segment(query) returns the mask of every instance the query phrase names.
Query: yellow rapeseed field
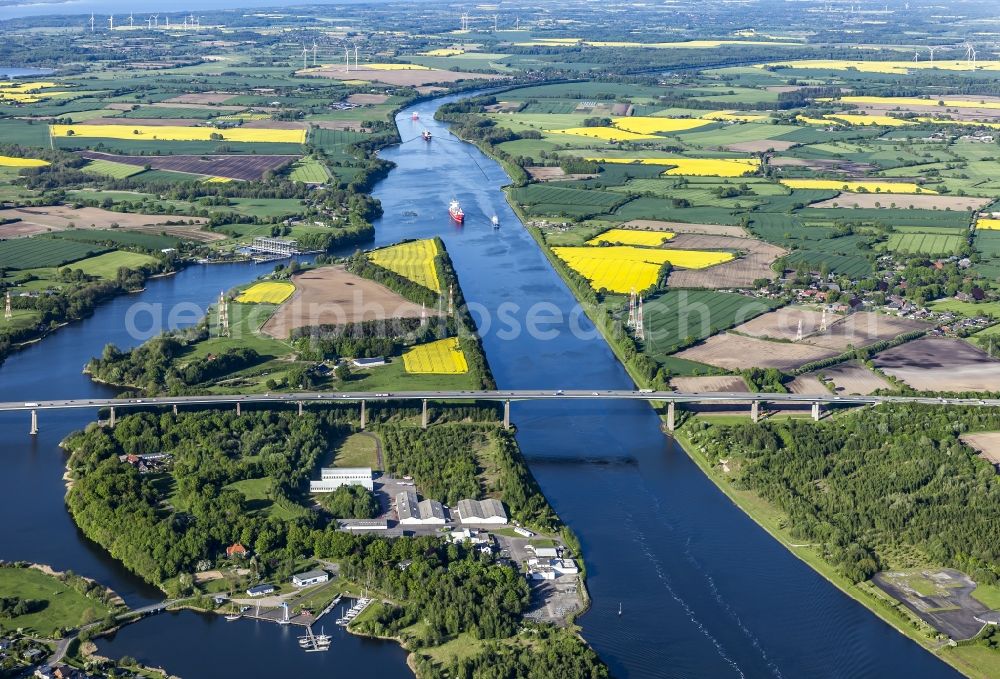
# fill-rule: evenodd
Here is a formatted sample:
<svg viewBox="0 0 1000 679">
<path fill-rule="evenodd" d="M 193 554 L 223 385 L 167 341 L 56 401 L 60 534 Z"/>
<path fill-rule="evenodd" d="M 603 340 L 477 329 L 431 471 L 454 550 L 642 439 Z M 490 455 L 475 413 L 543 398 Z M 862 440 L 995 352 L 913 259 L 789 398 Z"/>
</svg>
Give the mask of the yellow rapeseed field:
<svg viewBox="0 0 1000 679">
<path fill-rule="evenodd" d="M 468 362 L 459 344 L 458 338 L 453 337 L 414 346 L 403 354 L 404 369 L 407 373 L 420 374 L 457 374 L 469 372 Z"/>
<path fill-rule="evenodd" d="M 563 134 L 588 137 L 599 139 L 606 141 L 622 141 L 653 140 L 662 139 L 654 135 L 646 134 L 640 134 L 612 127 L 581 127 L 577 128 L 572 128 L 548 130 L 546 132 L 557 134 Z"/>
<path fill-rule="evenodd" d="M 877 125 L 893 127 L 899 127 L 913 124 L 913 122 L 889 116 L 877 115 L 839 114 L 829 114 L 826 118 L 854 125 Z"/>
<path fill-rule="evenodd" d="M 439 48 L 420 53 L 424 56 L 441 57 L 446 57 L 460 55 L 465 53 L 465 51 L 461 49 L 451 48 Z"/>
<path fill-rule="evenodd" d="M 63 91 L 52 91 L 51 88 L 57 87 L 58 83 L 42 81 L 33 81 L 31 82 L 0 82 L 0 101 L 9 101 L 17 103 L 36 103 L 45 99 L 71 94 Z"/>
<path fill-rule="evenodd" d="M 769 119 L 769 115 L 759 114 L 753 114 L 741 113 L 729 110 L 722 110 L 720 111 L 715 111 L 704 114 L 701 117 L 705 119 L 720 121 L 755 122 Z"/>
<path fill-rule="evenodd" d="M 626 164 L 634 163 L 656 165 L 672 165 L 677 166 L 664 172 L 665 175 L 714 176 L 719 177 L 739 177 L 757 170 L 759 166 L 758 161 L 751 159 L 729 158 L 722 159 L 673 157 L 669 158 L 650 158 L 586 158 L 596 162 Z"/>
<path fill-rule="evenodd" d="M 889 97 L 867 96 L 846 96 L 837 98 L 837 101 L 854 104 L 868 104 L 895 105 L 902 108 L 914 106 L 939 106 L 939 102 L 943 102 L 944 107 L 958 108 L 1000 109 L 1000 102 L 995 101 L 989 102 L 983 102 L 972 100 L 953 99 L 932 97 L 927 99 L 914 97 Z M 833 99 L 827 98 L 816 101 L 833 101 Z"/>
<path fill-rule="evenodd" d="M 434 259 L 439 253 L 437 242 L 431 239 L 424 239 L 391 246 L 373 251 L 369 255 L 369 259 L 372 263 L 394 272 L 416 283 L 436 292 L 441 292 L 441 286 L 434 263 Z"/>
<path fill-rule="evenodd" d="M 678 118 L 643 116 L 634 116 L 632 117 L 621 117 L 613 119 L 613 125 L 618 129 L 639 134 L 648 134 L 689 130 L 711 124 L 712 121 L 692 118 Z"/>
<path fill-rule="evenodd" d="M 232 181 L 232 178 L 215 176 L 211 176 L 201 181 L 204 183 L 228 183 Z"/>
<path fill-rule="evenodd" d="M 652 247 L 660 247 L 665 241 L 674 238 L 674 233 L 659 231 L 646 231 L 618 228 L 612 228 L 587 241 L 588 245 L 595 245 L 603 243 L 634 245 Z"/>
<path fill-rule="evenodd" d="M 667 262 L 680 268 L 699 269 L 730 261 L 734 256 L 727 252 L 657 249 L 629 246 L 591 247 L 585 246 L 554 247 L 553 252 L 576 272 L 588 279 L 595 290 L 603 288 L 618 293 L 627 293 L 633 290 L 644 290 L 655 283 L 661 266 Z"/>
<path fill-rule="evenodd" d="M 814 118 L 802 115 L 798 115 L 796 119 L 807 124 L 810 124 L 824 126 L 828 126 L 832 124 L 846 124 L 836 120 L 831 120 L 824 118 Z"/>
<path fill-rule="evenodd" d="M 306 139 L 306 130 L 300 130 L 249 128 L 222 128 L 185 126 L 97 125 L 75 124 L 73 125 L 50 125 L 51 134 L 55 137 L 78 136 L 76 137 L 174 141 L 211 141 L 213 134 L 221 135 L 223 140 L 234 142 L 266 142 L 303 144 Z"/>
<path fill-rule="evenodd" d="M 778 66 L 787 68 L 798 69 L 840 70 L 854 69 L 863 72 L 906 75 L 913 70 L 935 68 L 943 70 L 969 71 L 974 69 L 964 60 L 941 61 L 880 61 L 831 60 L 802 60 L 796 61 L 773 62 L 756 66 L 760 68 Z M 995 71 L 1000 69 L 1000 61 L 976 61 L 975 70 Z"/>
<path fill-rule="evenodd" d="M 246 303 L 261 303 L 280 304 L 290 297 L 296 288 L 292 283 L 277 281 L 264 281 L 253 285 L 239 294 L 236 299 L 237 302 Z"/>
<path fill-rule="evenodd" d="M 976 225 L 976 229 L 987 230 L 1000 230 L 1000 219 L 992 218 L 978 218 Z"/>
<path fill-rule="evenodd" d="M 907 194 L 917 193 L 936 194 L 936 191 L 919 186 L 911 182 L 863 181 L 855 181 L 816 179 L 781 179 L 780 183 L 790 188 L 797 189 L 823 189 L 853 191 L 866 191 L 871 192 Z"/>
<path fill-rule="evenodd" d="M 49 162 L 41 159 L 15 157 L 0 155 L 0 167 L 15 167 L 19 168 L 28 167 L 40 167 L 49 165 Z"/>
</svg>

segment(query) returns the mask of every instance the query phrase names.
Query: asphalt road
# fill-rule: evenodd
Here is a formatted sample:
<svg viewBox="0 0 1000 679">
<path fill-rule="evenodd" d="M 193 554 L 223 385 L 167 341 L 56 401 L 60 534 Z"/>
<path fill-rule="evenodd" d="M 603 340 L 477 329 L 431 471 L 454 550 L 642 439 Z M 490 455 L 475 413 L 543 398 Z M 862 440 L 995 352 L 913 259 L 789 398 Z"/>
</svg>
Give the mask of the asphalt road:
<svg viewBox="0 0 1000 679">
<path fill-rule="evenodd" d="M 27 402 L 0 402 L 0 411 L 62 410 L 68 409 L 112 407 L 119 408 L 184 405 L 307 403 L 311 402 L 420 400 L 439 401 L 471 401 L 584 400 L 636 400 L 710 403 L 715 402 L 735 402 L 750 403 L 754 401 L 774 403 L 869 405 L 884 403 L 913 403 L 929 405 L 979 406 L 1000 407 L 1000 399 L 956 398 L 942 398 L 927 396 L 864 396 L 858 395 L 753 393 L 743 392 L 687 392 L 620 390 L 518 390 L 514 391 L 421 391 L 399 392 L 309 392 L 273 394 L 176 396 L 135 399 L 74 399 Z"/>
</svg>

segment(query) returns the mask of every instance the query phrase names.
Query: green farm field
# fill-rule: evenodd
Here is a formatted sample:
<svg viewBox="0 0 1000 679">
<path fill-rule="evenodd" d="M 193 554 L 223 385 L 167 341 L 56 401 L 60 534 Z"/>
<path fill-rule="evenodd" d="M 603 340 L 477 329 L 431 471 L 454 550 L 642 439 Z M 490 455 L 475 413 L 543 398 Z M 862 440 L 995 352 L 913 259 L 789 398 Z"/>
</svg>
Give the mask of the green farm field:
<svg viewBox="0 0 1000 679">
<path fill-rule="evenodd" d="M 121 179 L 133 176 L 144 172 L 144 167 L 99 159 L 90 161 L 83 169 L 84 172 L 110 177 L 114 179 Z"/>
<path fill-rule="evenodd" d="M 314 157 L 310 156 L 301 159 L 294 164 L 289 175 L 290 180 L 306 183 L 313 183 L 317 184 L 324 183 L 329 180 L 330 175 L 324 164 L 319 160 Z"/>
<path fill-rule="evenodd" d="M 137 268 L 147 264 L 154 264 L 158 261 L 152 256 L 138 253 L 122 251 L 113 251 L 72 263 L 69 268 L 82 270 L 86 274 L 112 280 L 116 278 L 120 268 Z"/>
<path fill-rule="evenodd" d="M 34 268 L 60 266 L 105 251 L 107 248 L 92 244 L 81 243 L 64 239 L 56 239 L 44 237 L 0 241 L 0 268 L 21 270 Z"/>
<path fill-rule="evenodd" d="M 887 244 L 887 249 L 894 252 L 914 254 L 939 255 L 949 255 L 959 253 L 966 240 L 960 236 L 933 234 L 911 233 L 893 234 Z"/>
<path fill-rule="evenodd" d="M 777 300 L 759 299 L 737 294 L 702 290 L 670 290 L 665 293 L 644 302 L 644 315 L 646 322 L 646 340 L 642 343 L 644 352 L 659 362 L 684 346 L 746 321 L 778 306 Z"/>
</svg>

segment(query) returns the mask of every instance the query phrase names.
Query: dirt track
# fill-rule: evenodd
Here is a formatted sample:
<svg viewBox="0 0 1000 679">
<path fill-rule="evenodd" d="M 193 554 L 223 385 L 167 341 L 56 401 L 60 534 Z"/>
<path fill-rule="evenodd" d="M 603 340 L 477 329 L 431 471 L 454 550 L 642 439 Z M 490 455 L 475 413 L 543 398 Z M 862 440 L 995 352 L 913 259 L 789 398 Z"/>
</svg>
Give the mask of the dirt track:
<svg viewBox="0 0 1000 679">
<path fill-rule="evenodd" d="M 421 306 L 411 302 L 385 287 L 347 272 L 343 266 L 331 266 L 305 272 L 293 278 L 296 290 L 292 297 L 283 304 L 262 327 L 262 332 L 279 339 L 287 339 L 293 329 L 319 325 L 342 325 L 361 321 L 380 320 L 390 321 L 396 318 L 419 318 L 424 311 Z M 426 309 L 427 317 L 439 315 L 435 309 Z"/>
</svg>

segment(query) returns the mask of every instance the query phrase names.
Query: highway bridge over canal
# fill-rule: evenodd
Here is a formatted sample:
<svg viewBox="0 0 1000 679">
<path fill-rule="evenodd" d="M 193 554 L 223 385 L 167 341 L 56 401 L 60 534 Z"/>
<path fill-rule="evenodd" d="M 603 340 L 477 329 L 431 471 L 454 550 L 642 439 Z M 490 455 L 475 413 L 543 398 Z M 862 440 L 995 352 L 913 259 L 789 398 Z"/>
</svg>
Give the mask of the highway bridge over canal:
<svg viewBox="0 0 1000 679">
<path fill-rule="evenodd" d="M 575 400 L 591 401 L 640 400 L 665 403 L 667 407 L 667 429 L 673 431 L 676 405 L 688 403 L 707 404 L 744 404 L 749 405 L 751 420 L 759 421 L 761 403 L 810 406 L 813 419 L 820 419 L 822 406 L 854 406 L 902 403 L 943 406 L 1000 407 L 1000 399 L 948 398 L 925 396 L 902 396 L 762 393 L 758 392 L 687 392 L 636 390 L 484 390 L 473 391 L 345 392 L 309 392 L 270 394 L 172 396 L 126 399 L 70 399 L 28 402 L 0 402 L 0 412 L 23 411 L 31 414 L 30 434 L 38 434 L 38 415 L 39 411 L 78 409 L 110 409 L 109 425 L 113 426 L 119 410 L 147 409 L 153 407 L 171 407 L 176 414 L 179 408 L 234 406 L 239 414 L 244 404 L 275 406 L 285 404 L 297 407 L 300 414 L 307 404 L 326 403 L 359 403 L 362 429 L 367 425 L 366 404 L 394 401 L 419 401 L 422 405 L 422 425 L 427 428 L 429 421 L 428 402 L 469 402 L 482 401 L 502 403 L 504 407 L 503 425 L 510 428 L 510 402 L 515 401 Z"/>
</svg>

